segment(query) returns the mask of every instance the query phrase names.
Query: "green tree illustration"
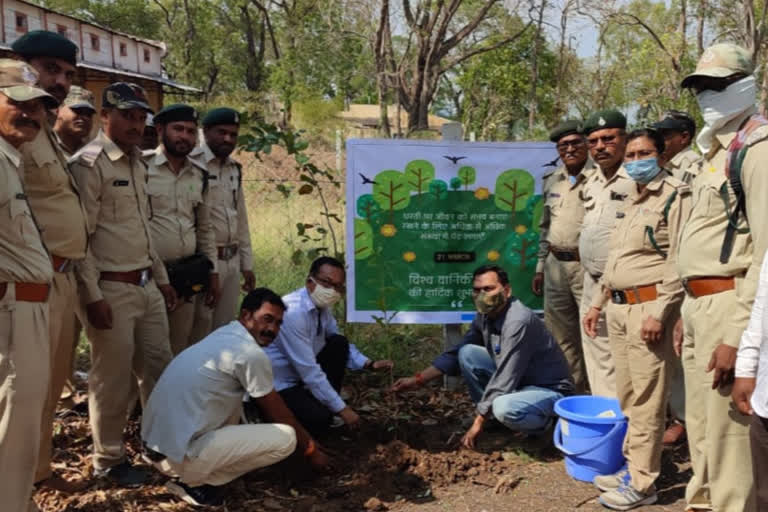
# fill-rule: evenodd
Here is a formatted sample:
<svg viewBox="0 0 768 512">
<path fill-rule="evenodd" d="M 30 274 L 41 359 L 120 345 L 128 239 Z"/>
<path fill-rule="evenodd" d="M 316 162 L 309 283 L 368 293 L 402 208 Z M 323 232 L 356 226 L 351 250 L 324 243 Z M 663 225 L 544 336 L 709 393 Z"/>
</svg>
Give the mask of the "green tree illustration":
<svg viewBox="0 0 768 512">
<path fill-rule="evenodd" d="M 474 167 L 468 166 L 461 166 L 458 171 L 458 177 L 461 181 L 465 188 L 466 191 L 470 185 L 474 184 L 476 179 L 476 171 Z"/>
<path fill-rule="evenodd" d="M 378 217 L 381 212 L 381 208 L 378 202 L 377 203 L 372 194 L 364 194 L 359 196 L 356 202 L 356 210 L 357 214 L 360 218 L 364 219 L 370 223 L 374 219 Z"/>
<path fill-rule="evenodd" d="M 383 210 L 389 211 L 389 223 L 394 224 L 394 211 L 406 208 L 410 201 L 410 192 L 405 174 L 395 170 L 386 170 L 377 174 L 374 180 L 373 193 L 374 198 Z"/>
<path fill-rule="evenodd" d="M 525 209 L 527 200 L 533 195 L 535 188 L 535 181 L 532 175 L 522 169 L 510 169 L 502 173 L 497 177 L 494 195 L 495 205 L 503 211 L 517 212 Z"/>
<path fill-rule="evenodd" d="M 455 177 L 450 180 L 450 188 L 455 191 L 459 190 L 462 186 L 462 182 L 461 178 L 457 177 Z"/>
<path fill-rule="evenodd" d="M 544 209 L 544 203 L 542 195 L 533 195 L 529 200 L 526 208 L 529 212 L 529 218 L 531 218 L 531 227 L 536 233 L 540 233 L 540 224 Z"/>
<path fill-rule="evenodd" d="M 523 269 L 535 263 L 538 250 L 538 234 L 532 229 L 530 229 L 523 225 L 516 225 L 513 232 L 509 237 L 505 247 L 505 259 L 510 263 L 522 269 Z"/>
<path fill-rule="evenodd" d="M 409 188 L 421 195 L 426 189 L 427 185 L 435 176 L 435 168 L 429 161 L 423 160 L 413 160 L 406 165 L 405 172 Z"/>
<path fill-rule="evenodd" d="M 447 195 L 447 184 L 442 180 L 431 180 L 428 187 L 430 194 L 434 196 L 436 200 L 446 199 Z"/>
<path fill-rule="evenodd" d="M 374 240 L 373 231 L 370 224 L 363 219 L 355 218 L 354 221 L 354 238 L 355 260 L 362 260 L 371 256 L 374 252 Z"/>
</svg>

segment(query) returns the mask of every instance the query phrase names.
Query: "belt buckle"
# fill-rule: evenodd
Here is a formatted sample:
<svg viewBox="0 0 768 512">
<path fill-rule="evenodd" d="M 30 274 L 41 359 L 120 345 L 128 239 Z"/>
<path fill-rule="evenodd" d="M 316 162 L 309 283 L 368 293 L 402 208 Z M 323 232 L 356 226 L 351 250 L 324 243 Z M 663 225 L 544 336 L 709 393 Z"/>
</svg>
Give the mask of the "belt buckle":
<svg viewBox="0 0 768 512">
<path fill-rule="evenodd" d="M 140 271 L 139 286 L 141 287 L 145 287 L 149 281 L 150 280 L 150 276 L 149 269 L 145 269 Z"/>
<path fill-rule="evenodd" d="M 625 304 L 627 303 L 626 294 L 623 292 L 619 290 L 612 290 L 611 295 L 613 303 L 618 304 Z"/>
</svg>

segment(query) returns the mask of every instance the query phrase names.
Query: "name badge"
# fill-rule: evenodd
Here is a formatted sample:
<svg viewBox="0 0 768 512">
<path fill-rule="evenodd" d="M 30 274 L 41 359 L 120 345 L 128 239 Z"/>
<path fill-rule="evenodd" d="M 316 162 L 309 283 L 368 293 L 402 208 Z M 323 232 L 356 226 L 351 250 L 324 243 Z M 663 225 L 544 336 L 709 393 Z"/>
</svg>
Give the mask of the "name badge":
<svg viewBox="0 0 768 512">
<path fill-rule="evenodd" d="M 620 194 L 613 191 L 611 191 L 610 195 L 610 199 L 612 200 L 623 201 L 627 196 L 627 194 Z"/>
<path fill-rule="evenodd" d="M 22 200 L 26 200 L 27 198 L 27 196 L 23 193 L 17 193 L 15 196 L 16 199 Z"/>
<path fill-rule="evenodd" d="M 551 192 L 547 195 L 549 195 L 549 197 L 553 197 L 558 198 L 562 196 L 558 193 Z"/>
<path fill-rule="evenodd" d="M 218 178 L 218 176 L 210 174 L 209 173 L 208 179 L 211 180 L 217 180 Z"/>
<path fill-rule="evenodd" d="M 619 219 L 623 218 L 625 217 L 625 213 L 623 212 L 616 212 L 616 218 Z"/>
<path fill-rule="evenodd" d="M 127 180 L 114 180 L 113 182 L 113 186 L 118 187 L 128 186 L 129 185 L 129 181 Z"/>
</svg>

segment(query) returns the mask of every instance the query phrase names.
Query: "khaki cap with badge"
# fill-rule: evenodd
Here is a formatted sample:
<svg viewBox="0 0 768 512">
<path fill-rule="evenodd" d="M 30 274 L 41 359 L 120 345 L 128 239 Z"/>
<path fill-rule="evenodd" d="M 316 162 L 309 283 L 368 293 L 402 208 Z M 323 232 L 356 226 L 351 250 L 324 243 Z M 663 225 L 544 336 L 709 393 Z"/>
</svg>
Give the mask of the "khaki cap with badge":
<svg viewBox="0 0 768 512">
<path fill-rule="evenodd" d="M 40 98 L 47 108 L 56 108 L 59 104 L 56 99 L 41 88 L 37 87 L 38 77 L 36 70 L 26 63 L 18 60 L 10 59 L 0 59 L 0 92 L 12 100 L 19 102 L 24 102 Z"/>
<path fill-rule="evenodd" d="M 751 75 L 754 71 L 754 65 L 752 61 L 751 54 L 745 49 L 737 45 L 730 43 L 720 43 L 711 46 L 704 51 L 697 64 L 696 70 L 692 73 L 685 77 L 681 84 L 681 88 L 688 88 L 692 86 L 693 82 L 697 79 L 705 77 L 714 78 L 724 78 L 738 74 Z"/>
<path fill-rule="evenodd" d="M 69 92 L 62 105 L 70 108 L 71 109 L 89 109 L 96 113 L 96 109 L 94 105 L 94 96 L 92 92 L 82 87 L 76 85 L 72 85 Z"/>
</svg>

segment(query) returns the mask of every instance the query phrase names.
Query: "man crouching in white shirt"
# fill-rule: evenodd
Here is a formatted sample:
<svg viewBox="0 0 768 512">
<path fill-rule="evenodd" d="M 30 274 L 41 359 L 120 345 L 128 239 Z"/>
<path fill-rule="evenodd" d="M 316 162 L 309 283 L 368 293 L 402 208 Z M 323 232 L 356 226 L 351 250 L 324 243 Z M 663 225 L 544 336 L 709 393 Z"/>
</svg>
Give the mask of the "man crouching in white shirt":
<svg viewBox="0 0 768 512">
<path fill-rule="evenodd" d="M 344 402 L 339 393 L 342 385 L 346 369 L 391 369 L 393 364 L 390 360 L 371 361 L 343 336 L 339 334 L 337 325 L 332 313 L 332 306 L 340 300 L 346 288 L 345 283 L 346 276 L 343 264 L 335 258 L 325 256 L 317 259 L 311 265 L 305 286 L 283 297 L 288 308 L 281 331 L 276 340 L 266 351 L 272 363 L 275 376 L 275 387 L 285 402 L 305 428 L 315 435 L 321 434 L 339 418 L 349 427 L 356 427 L 360 420 L 358 414 Z"/>
<path fill-rule="evenodd" d="M 286 307 L 279 296 L 265 287 L 250 292 L 243 301 L 238 319 L 218 329 L 196 344 L 181 352 L 166 368 L 151 394 L 144 411 L 141 432 L 145 447 L 145 455 L 159 471 L 175 478 L 167 484 L 167 489 L 192 505 L 217 505 L 223 502 L 221 486 L 252 470 L 279 462 L 295 452 L 302 453 L 313 468 L 322 469 L 328 465 L 328 458 L 297 421 L 273 386 L 272 366 L 263 349 L 275 339 L 280 329 Z M 238 424 L 242 411 L 243 397 L 246 392 L 258 408 L 260 417 L 270 423 L 252 424 Z"/>
</svg>

